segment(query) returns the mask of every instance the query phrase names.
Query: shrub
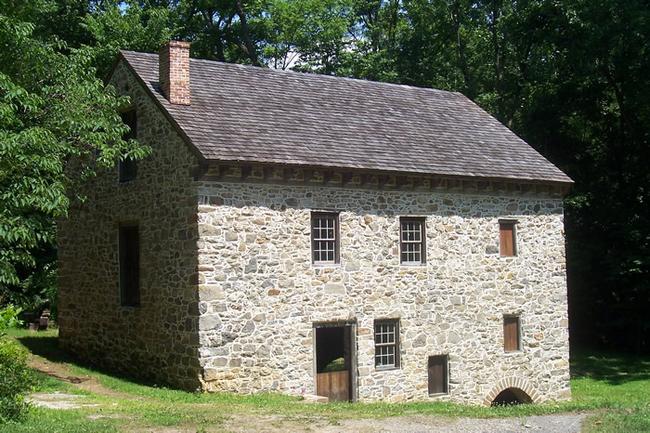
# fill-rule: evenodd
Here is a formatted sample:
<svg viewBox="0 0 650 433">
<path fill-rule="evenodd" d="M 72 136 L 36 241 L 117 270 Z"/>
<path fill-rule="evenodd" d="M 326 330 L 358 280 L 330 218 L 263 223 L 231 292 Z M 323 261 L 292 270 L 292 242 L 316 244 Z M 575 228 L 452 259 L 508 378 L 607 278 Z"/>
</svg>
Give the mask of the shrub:
<svg viewBox="0 0 650 433">
<path fill-rule="evenodd" d="M 28 410 L 28 404 L 25 400 L 25 394 L 31 387 L 33 383 L 32 371 L 27 367 L 27 352 L 14 341 L 7 338 L 4 333 L 8 328 L 17 326 L 21 323 L 16 319 L 21 310 L 10 305 L 4 309 L 0 309 L 0 423 L 18 419 Z"/>
<path fill-rule="evenodd" d="M 21 325 L 21 321 L 18 319 L 18 315 L 23 311 L 20 309 L 10 304 L 5 307 L 0 309 L 0 337 L 2 337 L 7 329 L 17 327 Z"/>
<path fill-rule="evenodd" d="M 326 365 L 324 369 L 323 368 L 323 372 L 331 372 L 342 371 L 346 369 L 344 359 L 345 358 L 341 357 L 336 359 L 335 359 Z"/>
</svg>

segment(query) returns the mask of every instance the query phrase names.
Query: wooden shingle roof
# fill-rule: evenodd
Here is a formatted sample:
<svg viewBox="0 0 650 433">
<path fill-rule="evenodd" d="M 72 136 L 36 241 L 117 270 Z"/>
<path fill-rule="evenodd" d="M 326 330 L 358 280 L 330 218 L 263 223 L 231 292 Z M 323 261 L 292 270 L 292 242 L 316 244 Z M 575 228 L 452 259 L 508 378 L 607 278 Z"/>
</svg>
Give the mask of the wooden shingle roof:
<svg viewBox="0 0 650 433">
<path fill-rule="evenodd" d="M 313 74 L 289 72 L 197 59 L 190 59 L 191 106 L 171 105 L 160 92 L 158 85 L 158 54 L 123 51 L 122 56 L 203 157 L 208 160 L 273 163 L 428 174 L 557 183 L 571 183 L 571 179 L 506 127 L 460 93 Z"/>
</svg>

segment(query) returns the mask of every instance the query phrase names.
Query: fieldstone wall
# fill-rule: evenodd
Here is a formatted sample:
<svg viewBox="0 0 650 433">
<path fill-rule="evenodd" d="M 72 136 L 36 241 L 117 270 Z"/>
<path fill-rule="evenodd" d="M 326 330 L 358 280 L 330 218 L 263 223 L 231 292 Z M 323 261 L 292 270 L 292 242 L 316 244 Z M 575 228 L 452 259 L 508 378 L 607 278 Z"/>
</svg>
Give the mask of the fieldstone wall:
<svg viewBox="0 0 650 433">
<path fill-rule="evenodd" d="M 293 394 L 315 394 L 313 323 L 347 321 L 356 323 L 359 401 L 447 400 L 477 404 L 488 402 L 506 386 L 518 386 L 536 402 L 569 398 L 569 356 L 562 200 L 542 195 L 502 193 L 482 194 L 435 191 L 400 191 L 303 185 L 192 180 L 197 168 L 196 157 L 122 62 L 111 80 L 120 93 L 130 95 L 138 111 L 138 139 L 154 148 L 151 156 L 138 164 L 137 180 L 118 184 L 117 169 L 102 173 L 85 187 L 86 202 L 73 206 L 68 219 L 59 222 L 59 309 L 60 341 L 65 348 L 96 365 L 184 388 L 241 392 L 278 391 Z M 118 225 L 138 222 L 140 229 L 140 307 L 120 306 L 118 252 Z M 311 210 L 340 211 L 341 264 L 319 268 L 311 264 L 310 217 Z M 399 216 L 426 216 L 427 262 L 423 267 L 399 265 Z M 400 319 L 401 366 L 393 370 L 375 370 L 373 320 Z M 449 354 L 449 394 L 429 396 L 427 386 L 427 357 L 441 354 Z M 517 257 L 499 257 L 499 218 L 517 219 Z M 521 316 L 522 350 L 506 354 L 503 349 L 503 315 L 517 314 Z"/>
<path fill-rule="evenodd" d="M 128 183 L 118 184 L 117 168 L 100 174 L 83 191 L 88 201 L 72 207 L 69 218 L 58 223 L 59 259 L 59 309 L 60 341 L 65 348 L 81 358 L 100 366 L 188 389 L 196 389 L 199 385 L 198 335 L 197 250 L 197 189 L 191 173 L 196 165 L 196 158 L 122 61 L 111 80 L 120 93 L 130 95 L 137 109 L 138 140 L 153 147 L 153 155 L 138 163 L 137 179 Z M 140 307 L 124 307 L 120 305 L 118 262 L 118 228 L 120 223 L 138 223 L 140 228 Z"/>
<path fill-rule="evenodd" d="M 245 183 L 204 182 L 199 185 L 199 352 L 205 389 L 250 392 L 275 390 L 292 394 L 315 393 L 313 354 L 313 322 L 354 321 L 357 325 L 358 371 L 358 400 L 363 401 L 445 400 L 481 404 L 501 386 L 517 384 L 537 402 L 569 398 L 569 354 L 562 199 L 535 196 L 475 195 L 460 193 L 391 191 Z M 341 260 L 337 266 L 317 267 L 311 264 L 310 245 L 310 210 L 340 210 Z M 377 371 L 374 366 L 373 320 L 385 318 L 400 318 L 401 368 Z M 426 216 L 427 264 L 420 267 L 399 265 L 399 216 Z M 449 394 L 436 396 L 427 395 L 427 356 L 440 354 L 449 355 Z M 499 218 L 517 219 L 517 257 L 499 257 Z M 503 346 L 503 314 L 520 314 L 522 351 L 505 353 Z"/>
</svg>

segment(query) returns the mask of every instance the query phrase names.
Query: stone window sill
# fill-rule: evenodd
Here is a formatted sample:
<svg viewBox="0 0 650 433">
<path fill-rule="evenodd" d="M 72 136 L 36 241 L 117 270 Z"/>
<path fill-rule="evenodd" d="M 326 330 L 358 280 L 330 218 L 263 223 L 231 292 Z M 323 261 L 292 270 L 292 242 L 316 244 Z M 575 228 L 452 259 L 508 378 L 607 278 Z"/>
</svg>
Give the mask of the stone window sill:
<svg viewBox="0 0 650 433">
<path fill-rule="evenodd" d="M 442 392 L 438 393 L 429 394 L 427 395 L 431 398 L 441 397 L 443 396 L 447 396 L 450 394 L 447 392 Z"/>
<path fill-rule="evenodd" d="M 414 264 L 406 263 L 400 263 L 400 268 L 411 269 L 415 270 L 422 269 L 427 269 L 427 267 L 426 263 L 412 263 Z"/>
<path fill-rule="evenodd" d="M 389 366 L 387 367 L 376 366 L 375 369 L 375 371 L 382 372 L 393 371 L 400 370 L 400 367 Z"/>
<path fill-rule="evenodd" d="M 340 268 L 342 264 L 338 263 L 312 263 L 312 266 L 315 268 L 323 269 L 324 268 Z"/>
</svg>

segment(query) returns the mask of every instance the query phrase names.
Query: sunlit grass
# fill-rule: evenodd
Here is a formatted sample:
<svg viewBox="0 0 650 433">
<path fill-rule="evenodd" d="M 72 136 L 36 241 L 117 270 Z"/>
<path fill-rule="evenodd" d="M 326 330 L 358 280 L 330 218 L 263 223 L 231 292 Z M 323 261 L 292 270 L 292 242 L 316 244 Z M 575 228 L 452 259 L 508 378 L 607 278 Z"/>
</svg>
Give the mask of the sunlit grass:
<svg viewBox="0 0 650 433">
<path fill-rule="evenodd" d="M 648 418 L 650 397 L 650 361 L 637 358 L 587 354 L 574 354 L 572 361 L 572 401 L 565 402 L 492 408 L 441 402 L 418 402 L 397 404 L 379 403 L 346 403 L 310 404 L 293 397 L 270 393 L 250 395 L 226 393 L 193 393 L 145 384 L 77 363 L 58 349 L 55 331 L 36 333 L 21 330 L 10 333 L 35 354 L 51 361 L 64 363 L 72 375 L 92 377 L 115 395 L 87 394 L 84 400 L 98 407 L 72 411 L 34 410 L 26 422 L 10 429 L 0 425 L 0 433 L 40 431 L 32 429 L 32 421 L 53 427 L 42 431 L 120 431 L 160 426 L 181 426 L 199 430 L 205 427 L 216 428 L 233 414 L 246 415 L 279 415 L 288 418 L 305 420 L 308 425 L 310 419 L 325 419 L 331 422 L 349 418 L 376 418 L 405 415 L 429 415 L 484 418 L 539 415 L 575 411 L 598 411 L 585 424 L 589 432 L 607 433 L 617 431 L 643 432 L 650 431 Z M 73 386 L 40 374 L 38 389 L 45 391 L 81 392 Z M 104 418 L 88 419 L 90 415 L 99 412 Z M 69 429 L 57 430 L 61 425 L 69 425 Z"/>
</svg>

